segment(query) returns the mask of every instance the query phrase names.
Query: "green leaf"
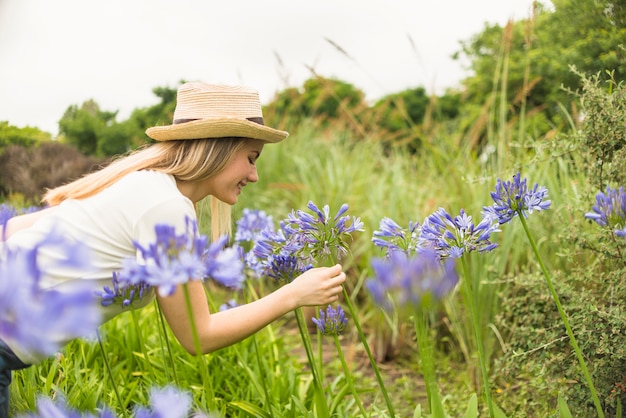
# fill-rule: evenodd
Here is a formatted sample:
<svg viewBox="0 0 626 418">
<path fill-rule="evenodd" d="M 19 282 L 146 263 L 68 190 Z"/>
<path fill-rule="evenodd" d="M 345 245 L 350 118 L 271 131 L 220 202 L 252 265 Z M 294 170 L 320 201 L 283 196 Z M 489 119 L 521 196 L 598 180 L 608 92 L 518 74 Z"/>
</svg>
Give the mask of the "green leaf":
<svg viewBox="0 0 626 418">
<path fill-rule="evenodd" d="M 572 418 L 572 416 L 571 411 L 570 411 L 566 401 L 559 394 L 558 399 L 558 408 L 559 416 L 562 418 Z"/>
<path fill-rule="evenodd" d="M 244 412 L 246 412 L 256 417 L 264 417 L 269 418 L 270 416 L 268 412 L 264 411 L 258 406 L 246 401 L 236 401 L 228 403 L 232 406 Z"/>
</svg>

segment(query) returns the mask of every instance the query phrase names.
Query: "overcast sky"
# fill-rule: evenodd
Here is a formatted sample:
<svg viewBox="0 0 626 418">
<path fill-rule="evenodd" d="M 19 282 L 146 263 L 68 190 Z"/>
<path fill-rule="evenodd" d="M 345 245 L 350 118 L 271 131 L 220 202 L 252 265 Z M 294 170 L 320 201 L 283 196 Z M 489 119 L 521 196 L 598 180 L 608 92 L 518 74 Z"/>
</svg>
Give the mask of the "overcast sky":
<svg viewBox="0 0 626 418">
<path fill-rule="evenodd" d="M 104 111 L 119 111 L 118 121 L 126 119 L 134 108 L 149 106 L 158 102 L 151 89 L 158 86 L 175 87 L 180 80 L 249 85 L 259 90 L 263 104 L 269 102 L 276 92 L 291 86 L 299 86 L 315 72 L 322 76 L 339 78 L 364 91 L 369 101 L 408 88 L 423 86 L 430 92 L 441 92 L 446 87 L 455 86 L 465 73 L 461 63 L 452 60 L 450 56 L 461 48 L 459 43 L 482 31 L 486 22 L 504 25 L 508 19 L 522 19 L 530 16 L 532 0 L 248 0 L 0 0 L 0 119 L 20 127 L 33 126 L 56 134 L 58 121 L 68 106 L 94 99 Z"/>
</svg>

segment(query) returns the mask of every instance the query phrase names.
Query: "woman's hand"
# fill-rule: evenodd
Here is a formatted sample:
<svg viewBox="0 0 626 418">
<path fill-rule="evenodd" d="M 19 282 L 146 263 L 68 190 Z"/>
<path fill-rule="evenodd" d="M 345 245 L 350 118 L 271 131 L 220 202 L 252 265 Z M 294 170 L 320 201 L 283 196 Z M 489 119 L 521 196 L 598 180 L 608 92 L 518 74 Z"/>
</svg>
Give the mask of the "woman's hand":
<svg viewBox="0 0 626 418">
<path fill-rule="evenodd" d="M 311 306 L 331 304 L 337 301 L 339 296 L 342 292 L 342 284 L 346 278 L 341 265 L 338 264 L 331 267 L 322 267 L 309 269 L 295 279 L 288 285 L 294 294 L 296 306 Z"/>
</svg>

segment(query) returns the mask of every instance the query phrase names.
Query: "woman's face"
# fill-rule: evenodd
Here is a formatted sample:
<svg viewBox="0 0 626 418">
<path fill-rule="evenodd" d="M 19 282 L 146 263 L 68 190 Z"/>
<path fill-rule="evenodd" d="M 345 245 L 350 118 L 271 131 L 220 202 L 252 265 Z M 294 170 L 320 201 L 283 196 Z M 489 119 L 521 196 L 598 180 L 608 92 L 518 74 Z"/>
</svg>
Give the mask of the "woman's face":
<svg viewBox="0 0 626 418">
<path fill-rule="evenodd" d="M 242 189 L 250 182 L 258 182 L 258 177 L 256 163 L 264 146 L 264 142 L 252 139 L 247 139 L 242 148 L 235 152 L 232 158 L 220 173 L 206 180 L 206 189 L 209 194 L 226 203 L 231 205 L 235 204 Z"/>
</svg>

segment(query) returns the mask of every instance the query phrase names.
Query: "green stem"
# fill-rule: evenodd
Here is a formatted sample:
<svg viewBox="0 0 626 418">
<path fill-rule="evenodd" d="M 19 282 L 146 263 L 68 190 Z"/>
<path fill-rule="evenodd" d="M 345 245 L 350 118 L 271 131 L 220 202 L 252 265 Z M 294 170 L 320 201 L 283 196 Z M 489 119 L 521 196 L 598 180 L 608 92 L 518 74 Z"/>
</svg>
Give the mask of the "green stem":
<svg viewBox="0 0 626 418">
<path fill-rule="evenodd" d="M 315 395 L 315 399 L 319 416 L 330 417 L 330 416 L 319 374 L 317 369 L 317 365 L 314 359 L 313 351 L 308 330 L 301 307 L 295 310 L 295 315 L 309 364 L 310 365 L 314 383 Z"/>
<path fill-rule="evenodd" d="M 383 394 L 390 416 L 395 418 L 395 413 L 389 396 L 378 368 L 360 324 L 350 298 L 344 286 L 342 284 L 342 289 L 344 298 L 344 302 L 356 327 L 358 334 L 366 352 L 380 388 Z"/>
<path fill-rule="evenodd" d="M 208 375 L 207 366 L 202 351 L 198 332 L 195 321 L 191 304 L 191 298 L 187 284 L 182 285 L 184 294 L 186 308 L 190 323 L 193 338 L 195 353 L 199 359 L 202 378 L 204 383 L 204 387 L 208 390 L 210 399 L 209 401 L 212 408 L 215 397 L 211 382 Z"/>
<path fill-rule="evenodd" d="M 482 334 L 479 316 L 475 304 L 474 296 L 470 280 L 467 264 L 465 257 L 461 257 L 462 265 L 464 276 L 463 280 L 465 293 L 467 302 L 469 304 L 473 325 L 481 370 L 486 402 L 488 407 L 490 417 L 494 417 L 495 414 L 491 398 L 489 378 L 484 351 L 482 338 Z"/>
<path fill-rule="evenodd" d="M 434 363 L 434 352 L 433 345 L 429 331 L 427 313 L 422 309 L 417 307 L 414 317 L 414 325 L 416 332 L 417 340 L 422 366 L 422 370 L 426 386 L 431 416 L 435 418 L 445 418 L 444 408 L 442 403 L 437 380 Z"/>
<path fill-rule="evenodd" d="M 148 356 L 145 346 L 143 336 L 140 325 L 137 317 L 136 310 L 131 305 L 131 314 L 132 318 L 138 337 L 141 348 L 142 354 L 144 358 L 144 361 L 148 363 L 148 367 L 153 378 L 155 374 Z"/>
<path fill-rule="evenodd" d="M 553 285 L 553 282 L 541 257 L 536 244 L 531 234 L 528 226 L 523 214 L 518 213 L 520 219 L 528 239 L 541 268 L 553 299 L 564 324 L 572 346 L 574 350 L 584 376 L 592 396 L 599 418 L 604 418 L 604 413 L 590 374 L 587 367 L 576 339 L 572 330 L 567 316 L 562 306 L 558 295 Z"/>
<path fill-rule="evenodd" d="M 121 397 L 117 389 L 117 385 L 115 382 L 112 371 L 110 367 L 106 353 L 103 346 L 100 334 L 98 330 L 96 330 L 96 333 L 99 345 L 108 374 L 110 379 L 111 379 L 111 383 L 120 408 L 122 409 L 124 417 L 128 417 L 127 412 L 122 402 Z"/>
<path fill-rule="evenodd" d="M 254 348 L 259 369 L 259 373 L 261 373 L 263 378 L 265 374 L 264 372 L 257 340 L 255 334 L 253 334 L 252 337 Z M 270 398 L 267 384 L 264 384 L 263 387 L 264 393 L 268 407 L 271 418 L 274 416 L 274 408 L 271 396 Z M 254 291 L 250 282 L 251 281 L 245 281 L 248 285 L 248 289 L 254 294 Z M 245 299 L 246 303 L 250 303 L 247 297 Z M 256 293 L 255 298 L 256 300 Z"/>
<path fill-rule="evenodd" d="M 165 325 L 165 321 L 161 310 L 157 302 L 155 301 L 156 308 L 158 313 L 161 328 L 162 338 L 165 342 L 166 348 L 172 371 L 173 376 L 177 387 L 180 387 L 179 381 L 177 375 L 172 351 L 167 332 Z"/>
<path fill-rule="evenodd" d="M 344 372 L 348 384 L 359 409 L 364 417 L 368 416 L 359 398 L 358 394 L 354 385 L 354 380 L 352 375 L 350 372 L 343 353 L 339 339 L 338 335 L 333 335 L 335 346 L 339 356 Z"/>
</svg>

